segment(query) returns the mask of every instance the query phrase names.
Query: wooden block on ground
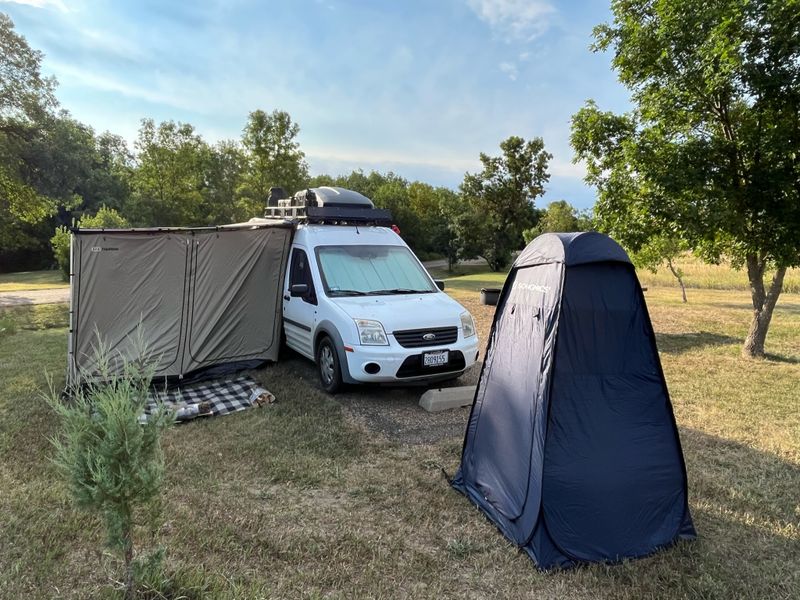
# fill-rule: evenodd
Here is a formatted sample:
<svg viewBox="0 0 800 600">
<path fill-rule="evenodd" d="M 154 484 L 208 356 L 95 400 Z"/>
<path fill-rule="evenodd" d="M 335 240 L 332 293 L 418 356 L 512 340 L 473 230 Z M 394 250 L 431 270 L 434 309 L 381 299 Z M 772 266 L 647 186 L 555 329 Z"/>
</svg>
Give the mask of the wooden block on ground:
<svg viewBox="0 0 800 600">
<path fill-rule="evenodd" d="M 462 386 L 458 387 L 440 388 L 430 389 L 421 395 L 419 405 L 428 412 L 438 412 L 449 409 L 471 405 L 475 394 L 476 386 Z"/>
</svg>

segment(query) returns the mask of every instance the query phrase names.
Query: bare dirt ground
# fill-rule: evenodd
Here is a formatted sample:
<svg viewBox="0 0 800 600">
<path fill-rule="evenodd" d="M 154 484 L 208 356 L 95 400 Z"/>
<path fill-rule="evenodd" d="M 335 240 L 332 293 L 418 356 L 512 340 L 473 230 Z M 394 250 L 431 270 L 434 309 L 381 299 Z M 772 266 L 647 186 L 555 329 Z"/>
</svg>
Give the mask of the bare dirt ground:
<svg viewBox="0 0 800 600">
<path fill-rule="evenodd" d="M 6 292 L 0 292 L 0 308 L 34 304 L 42 304 L 65 303 L 69 301 L 69 288 L 55 288 L 53 289 L 29 290 Z"/>
<path fill-rule="evenodd" d="M 403 445 L 433 444 L 449 438 L 460 439 L 463 435 L 470 409 L 465 407 L 430 414 L 418 405 L 420 397 L 429 387 L 442 387 L 472 385 L 476 384 L 480 371 L 481 363 L 477 363 L 456 380 L 429 385 L 396 387 L 367 385 L 363 386 L 349 386 L 333 398 L 344 407 L 349 420 L 373 434 Z M 290 381 L 302 380 L 304 386 L 319 388 L 316 367 L 312 362 L 287 349 L 278 362 L 259 372 L 259 378 L 270 390 L 270 383 L 277 380 Z"/>
</svg>

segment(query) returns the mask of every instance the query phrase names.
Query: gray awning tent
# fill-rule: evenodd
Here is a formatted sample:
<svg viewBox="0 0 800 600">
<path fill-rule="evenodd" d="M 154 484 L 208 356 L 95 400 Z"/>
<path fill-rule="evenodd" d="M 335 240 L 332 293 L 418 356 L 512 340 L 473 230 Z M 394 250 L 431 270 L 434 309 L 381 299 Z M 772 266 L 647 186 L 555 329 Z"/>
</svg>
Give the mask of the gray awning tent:
<svg viewBox="0 0 800 600">
<path fill-rule="evenodd" d="M 590 233 L 542 235 L 527 246 L 512 266 L 500 297 L 465 437 L 460 469 L 452 485 L 477 505 L 505 536 L 529 554 L 540 568 L 566 567 L 587 562 L 610 562 L 646 555 L 678 540 L 696 537 L 688 507 L 686 474 L 679 438 L 646 304 L 633 267 L 624 250 L 606 235 Z"/>
<path fill-rule="evenodd" d="M 80 372 L 92 372 L 97 331 L 114 356 L 131 358 L 135 355 L 134 336 L 140 321 L 150 355 L 157 360 L 156 377 L 183 379 L 215 369 L 219 371 L 254 366 L 266 360 L 276 360 L 280 344 L 281 290 L 293 229 L 290 224 L 283 222 L 261 222 L 210 228 L 139 229 L 125 230 L 74 230 L 72 238 L 71 258 L 70 331 L 68 346 L 68 383 L 78 383 Z"/>
</svg>

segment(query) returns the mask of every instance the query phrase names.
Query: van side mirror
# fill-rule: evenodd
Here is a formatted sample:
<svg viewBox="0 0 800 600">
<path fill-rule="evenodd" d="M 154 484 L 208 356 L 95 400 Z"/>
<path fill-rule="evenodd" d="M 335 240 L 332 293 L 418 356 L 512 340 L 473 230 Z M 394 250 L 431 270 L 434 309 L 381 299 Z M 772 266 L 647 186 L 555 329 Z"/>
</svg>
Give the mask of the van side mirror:
<svg viewBox="0 0 800 600">
<path fill-rule="evenodd" d="M 290 293 L 291 297 L 302 297 L 308 294 L 309 289 L 307 284 L 294 284 L 290 286 Z"/>
<path fill-rule="evenodd" d="M 434 280 L 434 282 L 436 286 L 440 291 L 444 291 L 445 289 L 445 282 L 442 280 Z"/>
</svg>

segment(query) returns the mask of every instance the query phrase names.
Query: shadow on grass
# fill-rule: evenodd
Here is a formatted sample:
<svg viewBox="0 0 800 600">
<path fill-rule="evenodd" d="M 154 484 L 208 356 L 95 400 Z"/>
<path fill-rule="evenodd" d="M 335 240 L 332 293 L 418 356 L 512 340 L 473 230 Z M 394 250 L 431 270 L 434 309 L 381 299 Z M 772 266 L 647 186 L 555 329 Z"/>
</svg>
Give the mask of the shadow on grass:
<svg viewBox="0 0 800 600">
<path fill-rule="evenodd" d="M 783 302 L 779 299 L 774 310 L 776 314 L 800 315 L 800 303 L 787 302 Z M 743 302 L 739 303 L 735 302 L 724 302 L 716 303 L 715 301 L 714 306 L 722 308 L 726 308 L 746 311 L 752 315 L 753 307 L 750 302 Z"/>
<path fill-rule="evenodd" d="M 800 364 L 800 358 L 793 356 L 787 356 L 775 354 L 768 353 L 764 356 L 766 360 L 771 361 L 782 363 L 791 364 Z"/>
<path fill-rule="evenodd" d="M 661 352 L 676 354 L 680 354 L 692 350 L 713 346 L 717 346 L 733 344 L 741 344 L 745 341 L 741 338 L 710 332 L 703 331 L 699 332 L 691 332 L 675 334 L 669 333 L 656 333 L 656 338 L 658 347 Z"/>
<path fill-rule="evenodd" d="M 800 589 L 800 572 L 796 567 L 800 558 L 800 550 L 795 491 L 800 487 L 800 466 L 773 454 L 695 429 L 681 428 L 680 433 L 688 474 L 690 507 L 698 538 L 692 542 L 682 542 L 673 547 L 642 560 L 627 561 L 619 566 L 591 566 L 592 587 L 615 591 L 602 593 L 596 597 L 790 598 Z M 566 577 L 579 579 L 582 575 L 569 572 Z"/>
</svg>

